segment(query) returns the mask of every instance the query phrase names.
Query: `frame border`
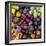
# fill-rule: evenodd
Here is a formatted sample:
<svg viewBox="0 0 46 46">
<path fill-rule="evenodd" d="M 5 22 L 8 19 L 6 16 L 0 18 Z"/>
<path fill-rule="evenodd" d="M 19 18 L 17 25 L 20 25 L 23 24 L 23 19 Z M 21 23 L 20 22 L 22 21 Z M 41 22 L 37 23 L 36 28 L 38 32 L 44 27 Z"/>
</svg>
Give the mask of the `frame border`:
<svg viewBox="0 0 46 46">
<path fill-rule="evenodd" d="M 7 1 L 7 2 L 5 2 L 5 43 L 6 45 L 17 45 L 17 44 L 32 44 L 33 43 L 35 44 L 35 43 L 45 43 L 45 3 L 38 3 L 38 2 L 18 2 L 18 1 Z M 9 34 L 8 33 L 10 32 L 8 31 L 9 28 L 8 27 L 10 26 L 6 25 L 6 19 L 8 24 L 9 24 L 9 21 L 8 21 L 9 19 L 8 20 L 9 16 L 6 16 L 6 15 L 9 15 L 9 13 L 8 12 L 9 10 L 7 10 L 7 8 L 9 3 L 27 3 L 27 4 L 43 4 L 44 5 L 44 41 L 41 41 L 41 42 L 11 43 L 11 44 L 9 43 Z M 8 29 L 6 29 L 7 27 Z M 7 14 L 6 14 L 7 13 Z M 7 17 L 7 18 L 6 17 Z M 8 33 L 7 32 L 8 32 Z"/>
</svg>

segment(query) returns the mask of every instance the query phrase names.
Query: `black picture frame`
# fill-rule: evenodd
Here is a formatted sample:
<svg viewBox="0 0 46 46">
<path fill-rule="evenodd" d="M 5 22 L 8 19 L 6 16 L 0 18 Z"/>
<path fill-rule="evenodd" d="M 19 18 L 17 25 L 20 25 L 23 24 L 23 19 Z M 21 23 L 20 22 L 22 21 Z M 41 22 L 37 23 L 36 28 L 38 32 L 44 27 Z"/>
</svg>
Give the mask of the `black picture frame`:
<svg viewBox="0 0 46 46">
<path fill-rule="evenodd" d="M 5 44 L 7 45 L 11 45 L 22 44 L 27 44 L 38 43 L 45 43 L 45 3 L 41 3 L 35 2 L 36 3 L 32 2 L 20 2 L 12 1 L 9 1 L 5 2 Z M 43 38 L 44 36 L 44 41 L 38 42 L 32 42 L 20 43 L 14 43 L 10 44 L 9 41 L 9 16 L 7 15 L 9 15 L 8 11 L 9 13 L 9 9 L 8 6 L 9 8 L 8 4 L 10 3 L 22 3 L 33 4 L 40 4 L 44 5 L 44 34 Z"/>
</svg>

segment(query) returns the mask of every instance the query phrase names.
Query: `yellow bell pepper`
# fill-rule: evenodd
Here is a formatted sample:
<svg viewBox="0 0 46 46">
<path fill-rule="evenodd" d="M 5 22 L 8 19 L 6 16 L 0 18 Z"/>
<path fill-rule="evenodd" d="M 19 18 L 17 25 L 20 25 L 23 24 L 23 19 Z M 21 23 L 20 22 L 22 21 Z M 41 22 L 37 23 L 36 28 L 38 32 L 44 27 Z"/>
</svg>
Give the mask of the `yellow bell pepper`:
<svg viewBox="0 0 46 46">
<path fill-rule="evenodd" d="M 21 15 L 21 13 L 20 12 L 16 12 L 16 17 L 20 17 Z"/>
<path fill-rule="evenodd" d="M 15 10 L 16 11 L 13 7 L 11 10 L 12 14 L 15 14 Z"/>
<path fill-rule="evenodd" d="M 13 6 L 11 7 L 17 10 L 19 10 L 19 6 Z"/>
</svg>

